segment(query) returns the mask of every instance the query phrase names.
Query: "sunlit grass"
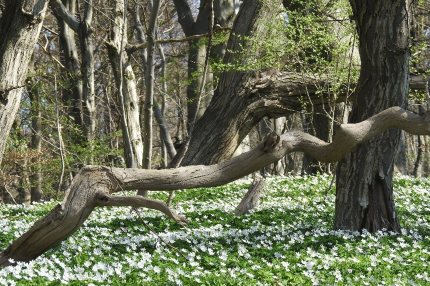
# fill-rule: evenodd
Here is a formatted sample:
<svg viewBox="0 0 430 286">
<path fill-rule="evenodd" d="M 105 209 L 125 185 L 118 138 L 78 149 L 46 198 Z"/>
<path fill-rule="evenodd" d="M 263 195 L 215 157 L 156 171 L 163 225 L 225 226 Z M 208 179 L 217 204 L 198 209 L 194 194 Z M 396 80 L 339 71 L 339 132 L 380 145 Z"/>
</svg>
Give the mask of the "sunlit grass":
<svg viewBox="0 0 430 286">
<path fill-rule="evenodd" d="M 34 261 L 0 269 L 0 285 L 59 285 L 63 284 L 80 285 L 175 285 L 430 285 L 430 180 L 404 177 L 395 179 L 395 192 L 397 207 L 402 223 L 402 234 L 383 231 L 374 234 L 332 230 L 335 198 L 333 189 L 325 198 L 324 194 L 330 183 L 330 176 L 317 176 L 269 178 L 264 197 L 259 207 L 249 214 L 237 217 L 230 214 L 238 204 L 250 182 L 243 181 L 216 188 L 178 191 L 172 207 L 179 213 L 186 215 L 190 222 L 189 227 L 181 227 L 157 211 L 141 210 L 140 214 L 146 223 L 164 240 L 179 250 L 187 259 L 164 243 L 146 227 L 137 214 L 129 208 L 99 208 L 90 217 L 83 227 L 67 240 Z M 30 227 L 31 223 L 51 209 L 57 202 L 48 202 L 33 206 L 0 206 L 0 248 L 4 248 Z M 167 193 L 154 193 L 153 197 L 167 200 Z"/>
</svg>

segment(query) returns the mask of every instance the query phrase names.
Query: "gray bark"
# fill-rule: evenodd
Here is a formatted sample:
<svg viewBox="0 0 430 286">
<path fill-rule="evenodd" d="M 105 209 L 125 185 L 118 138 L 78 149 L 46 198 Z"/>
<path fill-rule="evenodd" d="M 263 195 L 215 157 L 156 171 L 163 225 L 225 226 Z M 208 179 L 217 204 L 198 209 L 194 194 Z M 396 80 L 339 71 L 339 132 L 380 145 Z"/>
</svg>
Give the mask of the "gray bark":
<svg viewBox="0 0 430 286">
<path fill-rule="evenodd" d="M 163 164 L 167 164 L 167 153 L 171 160 L 176 154 L 176 149 L 174 148 L 172 140 L 164 117 L 165 101 L 165 94 L 162 94 L 162 100 L 161 105 L 154 100 L 153 108 L 154 116 L 160 129 L 160 139 L 162 142 L 162 156 Z M 150 43 L 146 42 L 145 36 L 139 16 L 138 5 L 135 11 L 130 11 L 133 17 L 134 23 L 134 27 L 137 32 L 137 37 L 140 44 L 145 44 L 145 47 Z M 162 69 L 162 78 L 165 78 L 166 62 L 163 49 L 161 44 L 157 44 L 160 53 Z M 144 73 L 147 74 L 147 53 L 145 48 L 140 48 L 140 53 L 143 63 Z M 167 92 L 167 86 L 165 81 L 163 81 L 162 86 L 162 92 L 165 93 Z"/>
<path fill-rule="evenodd" d="M 207 73 L 205 93 L 202 96 L 201 104 L 198 104 L 199 90 L 203 80 L 203 70 L 207 51 L 206 46 L 201 39 L 194 39 L 189 41 L 188 76 L 190 83 L 187 88 L 188 110 L 187 118 L 189 125 L 196 118 L 200 118 L 204 113 L 213 95 L 213 90 L 212 86 L 213 76 L 211 72 Z M 192 16 L 191 10 L 186 0 L 173 0 L 178 13 L 179 21 L 184 33 L 188 37 L 208 33 L 212 27 L 209 27 L 210 7 L 210 0 L 202 0 L 200 3 L 199 13 L 195 21 Z M 235 15 L 234 0 L 223 1 L 213 0 L 215 26 L 216 24 L 224 28 L 228 28 L 232 25 Z M 221 59 L 225 51 L 225 45 L 219 45 L 214 47 L 215 54 Z"/>
<path fill-rule="evenodd" d="M 92 0 L 85 2 L 84 7 L 83 19 L 79 22 L 74 18 L 76 11 L 75 1 L 64 0 L 62 3 L 60 0 L 51 0 L 52 5 L 56 8 L 56 13 L 60 23 L 63 54 L 66 63 L 72 74 L 72 78 L 76 81 L 74 85 L 71 99 L 72 103 L 72 110 L 71 114 L 74 118 L 76 123 L 83 127 L 85 138 L 90 144 L 90 148 L 92 148 L 92 141 L 94 140 L 95 126 L 95 97 L 94 74 L 93 46 L 91 37 L 92 31 L 91 27 L 92 17 Z M 81 63 L 79 63 L 75 41 L 75 32 L 79 37 L 81 56 Z"/>
<path fill-rule="evenodd" d="M 157 19 L 158 13 L 160 6 L 160 0 L 154 0 L 151 11 L 151 15 L 147 32 L 147 59 L 146 78 L 145 85 L 146 89 L 144 105 L 144 120 L 143 125 L 144 142 L 143 165 L 144 168 L 149 169 L 151 168 L 152 157 L 153 129 L 153 116 L 154 94 L 154 70 L 155 42 L 156 37 L 157 23 Z"/>
<path fill-rule="evenodd" d="M 247 213 L 251 210 L 258 206 L 260 196 L 262 195 L 266 184 L 265 180 L 262 176 L 257 173 L 255 173 L 255 177 L 253 182 L 251 186 L 249 187 L 248 191 L 243 198 L 239 204 L 235 209 L 234 214 L 238 216 L 239 215 L 243 215 Z"/>
<path fill-rule="evenodd" d="M 40 97 L 38 88 L 39 88 L 37 84 L 34 84 L 32 89 L 28 91 L 31 104 L 31 114 L 32 122 L 31 120 L 32 127 L 30 148 L 31 148 L 37 152 L 41 151 L 41 123 Z M 41 157 L 37 156 L 38 157 L 33 158 L 34 170 L 33 174 L 30 176 L 31 190 L 30 188 L 31 196 L 31 202 L 37 202 L 43 199 L 42 182 L 41 165 L 39 162 Z"/>
<path fill-rule="evenodd" d="M 414 163 L 413 172 L 413 176 L 416 177 L 420 177 L 422 176 L 422 172 L 423 166 L 422 167 L 423 159 L 423 150 L 425 146 L 423 138 L 420 137 L 422 136 L 416 136 L 417 138 L 417 152 L 416 159 Z M 421 115 L 425 113 L 424 107 L 421 105 L 419 105 L 418 110 L 418 114 Z"/>
<path fill-rule="evenodd" d="M 141 133 L 139 110 L 139 100 L 136 87 L 136 81 L 134 72 L 128 58 L 125 48 L 127 43 L 126 36 L 122 31 L 126 31 L 127 24 L 123 17 L 124 9 L 124 4 L 120 1 L 115 1 L 114 14 L 114 21 L 111 27 L 111 35 L 110 39 L 106 44 L 108 51 L 110 61 L 113 68 L 114 76 L 117 88 L 123 96 L 124 105 L 123 118 L 121 121 L 126 161 L 127 166 L 135 165 L 136 166 L 142 166 L 143 158 L 143 145 Z"/>
<path fill-rule="evenodd" d="M 28 65 L 41 29 L 43 20 L 47 9 L 47 0 L 42 0 L 32 5 L 30 1 L 19 0 L 15 1 L 8 1 L 2 14 L 0 21 L 0 131 L 0 165 L 2 160 L 8 136 L 18 109 L 28 70 Z"/>
<path fill-rule="evenodd" d="M 57 0 L 56 1 L 49 1 L 53 7 L 54 15 L 57 19 L 60 30 L 60 42 L 61 60 L 63 64 L 67 69 L 65 78 L 67 78 L 70 82 L 71 88 L 66 88 L 62 90 L 64 106 L 68 106 L 68 113 L 73 119 L 75 124 L 84 128 L 83 109 L 83 97 L 81 67 L 78 55 L 78 50 L 75 39 L 75 32 L 79 27 L 79 23 L 71 15 L 76 15 L 76 1 L 70 0 L 64 0 L 61 2 Z"/>
<path fill-rule="evenodd" d="M 162 87 L 161 104 L 157 103 L 154 106 L 154 114 L 160 129 L 160 138 L 162 142 L 162 150 L 163 168 L 167 167 L 167 153 L 172 161 L 177 152 L 172 141 L 171 136 L 167 127 L 167 123 L 165 119 L 166 99 L 167 89 L 167 85 L 166 80 L 163 80 Z M 165 79 L 166 71 L 166 61 L 163 48 L 160 44 L 158 46 L 160 53 L 162 69 L 162 78 Z"/>
<path fill-rule="evenodd" d="M 93 9 L 93 0 L 85 0 L 83 18 L 79 25 L 78 35 L 79 35 L 82 57 L 81 72 L 83 79 L 83 108 L 84 130 L 86 138 L 90 144 L 90 148 L 93 149 L 92 142 L 95 138 L 96 121 L 95 114 L 96 109 L 95 96 L 94 69 L 93 46 L 91 35 L 92 35 L 92 28 L 91 28 Z"/>
<path fill-rule="evenodd" d="M 209 187 L 222 185 L 259 170 L 263 167 L 276 162 L 290 152 L 300 151 L 308 153 L 323 162 L 335 162 L 344 156 L 357 146 L 385 131 L 392 128 L 399 128 L 413 134 L 430 135 L 430 111 L 421 117 L 398 107 L 392 107 L 360 123 L 341 125 L 336 133 L 332 143 L 327 143 L 308 134 L 298 131 L 289 132 L 280 136 L 275 133 L 269 134 L 262 143 L 252 150 L 223 163 L 209 166 L 191 166 L 174 169 L 160 170 L 130 169 L 99 166 L 85 166 L 74 179 L 62 203 L 57 205 L 52 211 L 38 221 L 25 233 L 0 253 L 0 265 L 6 266 L 11 264 L 11 259 L 18 261 L 28 261 L 34 259 L 71 235 L 83 224 L 95 207 L 112 206 L 124 206 L 145 207 L 160 210 L 180 224 L 187 224 L 186 219 L 170 210 L 164 202 L 137 196 L 113 196 L 112 194 L 120 191 L 140 189 L 147 190 L 174 190 L 198 187 Z"/>
<path fill-rule="evenodd" d="M 410 21 L 412 17 L 412 1 L 398 0 L 389 2 L 381 0 L 375 1 L 359 1 L 351 0 L 359 38 L 359 48 L 361 60 L 361 71 L 350 118 L 350 122 L 358 122 L 391 106 L 405 106 L 409 87 L 408 75 L 409 77 L 410 41 L 409 37 L 410 29 Z M 400 231 L 400 226 L 394 202 L 392 181 L 394 166 L 394 155 L 398 147 L 400 136 L 400 130 L 391 130 L 360 146 L 338 163 L 336 186 L 336 204 L 334 229 L 357 230 L 366 229 L 371 232 L 385 229 L 395 231 Z"/>
</svg>

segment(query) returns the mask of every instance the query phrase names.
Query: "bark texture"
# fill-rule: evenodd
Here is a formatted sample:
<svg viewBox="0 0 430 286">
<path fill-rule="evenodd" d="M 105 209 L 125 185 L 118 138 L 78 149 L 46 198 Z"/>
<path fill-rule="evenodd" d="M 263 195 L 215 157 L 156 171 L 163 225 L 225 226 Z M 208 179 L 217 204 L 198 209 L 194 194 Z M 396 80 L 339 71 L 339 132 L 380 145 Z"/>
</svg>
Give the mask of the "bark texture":
<svg viewBox="0 0 430 286">
<path fill-rule="evenodd" d="M 259 170 L 263 167 L 276 162 L 290 152 L 299 151 L 306 152 L 322 162 L 335 162 L 349 152 L 358 144 L 362 143 L 391 128 L 400 128 L 412 134 L 419 135 L 430 135 L 430 111 L 420 117 L 397 106 L 384 111 L 360 123 L 341 125 L 336 133 L 332 143 L 327 143 L 302 131 L 292 131 L 282 135 L 271 133 L 254 149 L 225 162 L 209 166 L 200 165 L 163 170 L 154 170 L 115 168 L 100 166 L 85 166 L 74 179 L 66 194 L 64 201 L 56 206 L 49 214 L 39 220 L 25 233 L 0 253 L 0 265 L 11 265 L 10 258 L 16 261 L 28 261 L 34 259 L 72 234 L 81 226 L 96 206 L 126 206 L 145 207 L 159 210 L 181 224 L 186 224 L 186 219 L 170 210 L 164 202 L 136 196 L 127 197 L 119 196 L 112 196 L 113 193 L 125 190 L 174 190 L 198 187 L 209 187 L 222 185 Z"/>
<path fill-rule="evenodd" d="M 117 88 L 122 91 L 124 105 L 123 116 L 124 120 L 120 120 L 123 131 L 123 141 L 128 143 L 124 144 L 125 154 L 127 166 L 142 166 L 143 158 L 143 143 L 141 133 L 139 109 L 139 98 L 137 92 L 135 75 L 125 49 L 127 43 L 126 34 L 123 33 L 127 24 L 123 17 L 124 9 L 124 2 L 120 1 L 115 1 L 114 11 L 113 13 L 114 17 L 111 25 L 111 35 L 110 40 L 106 44 L 108 51 L 110 61 L 113 68 Z"/>
<path fill-rule="evenodd" d="M 264 189 L 266 185 L 265 179 L 260 175 L 257 173 L 255 173 L 255 177 L 253 182 L 251 186 L 249 187 L 248 191 L 243 198 L 239 204 L 236 208 L 234 212 L 235 215 L 242 215 L 247 213 L 251 210 L 258 206 L 260 196 L 263 194 Z"/>
<path fill-rule="evenodd" d="M 35 3 L 32 1 L 16 0 L 18 1 L 6 1 L 5 7 L 0 20 L 0 131 L 0 165 L 2 160 L 7 139 L 15 117 L 18 110 L 25 81 L 27 75 L 29 62 L 41 29 L 43 20 L 46 12 L 48 1 L 42 0 Z"/>
<path fill-rule="evenodd" d="M 96 123 L 95 116 L 95 95 L 94 72 L 93 46 L 91 37 L 92 31 L 91 27 L 92 19 L 92 0 L 86 1 L 84 7 L 83 20 L 77 21 L 74 17 L 76 10 L 76 2 L 65 0 L 63 4 L 60 0 L 51 0 L 52 6 L 56 8 L 56 13 L 61 29 L 61 41 L 63 52 L 63 58 L 70 68 L 72 79 L 76 81 L 72 93 L 66 91 L 66 94 L 73 95 L 69 99 L 72 103 L 72 115 L 76 123 L 83 127 L 85 138 L 90 144 L 91 149 L 93 148 L 92 143 L 94 139 L 95 127 Z M 77 55 L 75 40 L 75 33 L 78 33 L 81 55 L 81 64 Z"/>
<path fill-rule="evenodd" d="M 383 0 L 371 1 L 361 1 L 351 0 L 359 38 L 359 48 L 361 60 L 361 70 L 352 111 L 350 117 L 350 122 L 358 122 L 391 106 L 400 106 L 405 107 L 409 86 L 409 78 L 410 41 L 409 37 L 412 13 L 412 1 L 398 0 L 388 2 Z M 384 228 L 388 230 L 399 231 L 400 227 L 394 203 L 392 181 L 394 166 L 394 154 L 397 150 L 400 138 L 400 130 L 390 130 L 359 147 L 338 163 L 336 189 L 337 190 L 334 228 L 338 229 L 351 230 L 366 229 L 373 232 Z"/>
</svg>

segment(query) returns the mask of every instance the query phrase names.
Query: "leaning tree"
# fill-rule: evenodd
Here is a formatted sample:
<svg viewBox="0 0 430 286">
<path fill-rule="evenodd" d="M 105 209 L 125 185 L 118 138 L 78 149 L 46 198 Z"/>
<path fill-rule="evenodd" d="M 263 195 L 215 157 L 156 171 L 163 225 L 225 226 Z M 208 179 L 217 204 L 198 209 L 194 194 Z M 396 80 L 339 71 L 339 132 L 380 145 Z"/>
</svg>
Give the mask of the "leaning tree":
<svg viewBox="0 0 430 286">
<path fill-rule="evenodd" d="M 34 259 L 70 236 L 84 223 L 95 207 L 114 206 L 121 206 L 144 207 L 159 210 L 182 225 L 187 223 L 186 218 L 173 212 L 164 202 L 140 196 L 112 195 L 123 190 L 174 190 L 198 187 L 208 187 L 222 185 L 256 171 L 268 165 L 277 161 L 290 152 L 301 151 L 307 153 L 319 161 L 328 163 L 337 161 L 353 149 L 357 145 L 373 138 L 378 134 L 392 128 L 399 128 L 416 135 L 430 135 L 430 111 L 421 116 L 414 114 L 399 107 L 392 107 L 362 122 L 354 124 L 343 124 L 338 129 L 332 143 L 327 143 L 309 134 L 299 131 L 292 131 L 282 135 L 271 133 L 254 149 L 227 161 L 213 165 L 201 165 L 182 167 L 176 169 L 158 170 L 116 168 L 100 166 L 85 166 L 74 179 L 63 201 L 54 207 L 51 212 L 34 223 L 30 229 L 0 253 L 0 265 L 6 266 L 17 261 L 28 261 Z"/>
<path fill-rule="evenodd" d="M 114 193 L 124 190 L 170 190 L 221 185 L 256 171 L 267 165 L 275 162 L 290 152 L 300 151 L 305 152 L 322 162 L 336 162 L 358 145 L 390 129 L 398 128 L 417 135 L 430 135 L 430 112 L 420 116 L 407 111 L 400 107 L 389 108 L 359 123 L 341 125 L 338 129 L 332 143 L 327 143 L 303 132 L 293 131 L 280 135 L 271 133 L 257 148 L 232 159 L 229 158 L 242 137 L 263 116 L 282 116 L 293 107 L 299 108 L 300 102 L 296 97 L 303 88 L 303 77 L 273 69 L 262 71 L 245 71 L 229 70 L 221 77 L 217 93 L 207 111 L 196 127 L 195 145 L 190 144 L 190 150 L 186 164 L 202 161 L 208 164 L 191 166 L 167 170 L 154 170 L 124 169 L 99 166 L 88 166 L 83 168 L 73 181 L 67 192 L 63 202 L 59 204 L 49 213 L 38 221 L 25 233 L 0 253 L 0 265 L 7 265 L 14 261 L 28 261 L 35 258 L 71 235 L 82 225 L 95 207 L 120 206 L 147 207 L 161 211 L 181 224 L 186 224 L 186 218 L 175 213 L 163 202 L 139 196 L 113 196 Z M 259 56 L 257 50 L 255 57 L 238 57 L 234 52 L 239 47 L 248 47 L 250 38 L 264 35 L 264 22 L 277 17 L 280 10 L 268 5 L 268 1 L 249 0 L 245 1 L 236 19 L 228 45 L 230 46 L 224 60 L 226 64 L 238 60 L 246 66 Z M 405 52 L 401 41 L 391 45 L 387 40 L 386 51 L 396 55 Z M 13 11 L 26 16 L 27 7 L 21 5 Z M 378 89 L 367 91 L 375 97 L 385 88 L 377 84 Z M 1 90 L 9 95 L 17 86 L 12 85 Z M 399 11 L 405 7 L 394 6 L 393 10 L 387 8 L 377 11 Z M 400 40 L 399 33 L 380 29 Z M 386 64 L 377 67 L 386 68 L 396 64 L 389 61 L 382 62 Z M 361 11 L 356 6 L 355 10 L 362 18 L 367 10 Z M 358 25 L 365 24 L 365 28 L 373 27 L 367 22 L 357 21 Z M 402 22 L 403 18 L 394 13 L 397 24 Z M 2 31 L 7 31 L 6 22 L 2 22 Z M 22 30 L 32 27 L 27 21 L 27 26 L 21 27 Z M 34 6 L 33 14 L 41 15 Z M 2 85 L 5 74 L 0 72 Z M 205 120 L 206 113 L 214 116 Z M 30 52 L 33 47 L 27 46 L 26 52 Z M 402 80 L 398 87 L 406 87 Z M 367 35 L 362 30 L 359 36 Z M 0 50 L 4 59 L 5 50 Z M 209 141 L 209 145 L 205 145 L 204 140 Z M 382 174 L 390 174 L 382 169 Z M 370 77 L 363 85 L 373 78 Z M 386 148 L 385 144 L 378 147 Z M 309 78 L 310 83 L 315 79 Z M 377 54 L 376 50 L 369 50 Z"/>
</svg>

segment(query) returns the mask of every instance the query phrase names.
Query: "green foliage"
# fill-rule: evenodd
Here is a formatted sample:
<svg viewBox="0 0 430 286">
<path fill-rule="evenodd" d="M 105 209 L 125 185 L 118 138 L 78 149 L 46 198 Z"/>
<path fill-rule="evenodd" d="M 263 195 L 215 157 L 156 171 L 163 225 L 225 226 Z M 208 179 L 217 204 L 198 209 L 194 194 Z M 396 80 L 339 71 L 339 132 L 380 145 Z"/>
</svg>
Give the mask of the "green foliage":
<svg viewBox="0 0 430 286">
<path fill-rule="evenodd" d="M 135 285 L 351 285 L 427 285 L 430 281 L 428 271 L 430 258 L 428 229 L 430 225 L 430 180 L 405 177 L 396 178 L 394 182 L 396 200 L 403 227 L 401 233 L 382 231 L 372 234 L 365 231 L 359 232 L 335 231 L 332 227 L 335 200 L 334 189 L 324 198 L 331 179 L 328 175 L 317 176 L 268 178 L 268 184 L 260 206 L 249 214 L 237 217 L 230 214 L 245 193 L 250 181 L 238 182 L 215 188 L 195 189 L 178 191 L 172 208 L 190 218 L 190 226 L 183 228 L 156 211 L 140 210 L 141 215 L 148 225 L 161 237 L 187 257 L 188 262 L 178 252 L 167 246 L 144 225 L 136 213 L 127 208 L 98 208 L 75 234 L 55 248 L 33 262 L 0 269 L 0 283 L 22 285 Z M 0 234 L 0 248 L 6 247 L 11 239 L 15 239 L 27 229 L 31 223 L 54 206 L 55 201 L 33 206 L 0 206 L 0 227 L 4 230 Z M 167 199 L 167 193 L 158 192 L 153 195 L 158 199 Z"/>
<path fill-rule="evenodd" d="M 52 198 L 56 195 L 62 166 L 59 148 L 60 144 L 58 136 L 56 105 L 52 83 L 53 79 L 52 74 L 41 71 L 29 74 L 28 79 L 27 93 L 23 94 L 19 115 L 9 136 L 5 152 L 4 159 L 0 168 L 5 174 L 0 180 L 0 187 L 5 186 L 9 189 L 25 189 L 28 193 L 35 184 L 30 177 L 36 173 L 40 173 L 43 177 L 42 184 L 42 189 L 46 199 Z M 62 191 L 70 184 L 70 174 L 78 171 L 83 166 L 89 164 L 99 164 L 110 165 L 111 162 L 108 157 L 115 157 L 121 155 L 123 150 L 112 150 L 109 143 L 122 136 L 119 131 L 111 135 L 100 132 L 96 140 L 90 143 L 86 140 L 81 126 L 74 123 L 72 118 L 68 116 L 68 109 L 71 104 L 70 102 L 61 102 L 59 97 L 60 120 L 62 147 L 64 156 L 65 172 Z M 58 81 L 58 94 L 62 88 L 71 89 L 71 80 Z M 35 149 L 32 142 L 32 135 L 41 138 L 42 142 L 40 150 Z M 36 132 L 33 126 L 33 121 L 37 117 L 40 122 L 40 130 Z M 35 112 L 40 109 L 40 116 Z M 63 192 L 58 193 L 62 196 Z"/>
</svg>

